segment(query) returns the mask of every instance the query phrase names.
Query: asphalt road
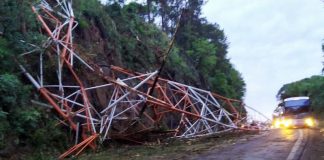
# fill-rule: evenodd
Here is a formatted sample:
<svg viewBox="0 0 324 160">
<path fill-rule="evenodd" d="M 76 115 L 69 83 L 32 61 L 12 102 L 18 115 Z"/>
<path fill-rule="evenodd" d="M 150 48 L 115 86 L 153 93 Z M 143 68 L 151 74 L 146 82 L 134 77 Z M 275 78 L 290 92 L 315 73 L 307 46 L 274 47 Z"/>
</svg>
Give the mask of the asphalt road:
<svg viewBox="0 0 324 160">
<path fill-rule="evenodd" d="M 212 150 L 196 156 L 188 158 L 193 160 L 213 160 L 217 159 L 222 160 L 261 160 L 265 159 L 274 160 L 319 160 L 324 159 L 324 129 L 274 129 L 255 136 L 247 139 L 242 139 L 233 144 L 217 150 Z"/>
</svg>

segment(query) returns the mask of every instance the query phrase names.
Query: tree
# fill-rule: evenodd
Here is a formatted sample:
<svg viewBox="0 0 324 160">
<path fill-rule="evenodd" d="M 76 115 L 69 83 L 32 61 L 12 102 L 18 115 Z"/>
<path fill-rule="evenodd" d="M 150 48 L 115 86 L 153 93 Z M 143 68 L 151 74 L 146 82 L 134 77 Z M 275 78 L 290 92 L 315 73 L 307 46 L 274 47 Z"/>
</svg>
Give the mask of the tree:
<svg viewBox="0 0 324 160">
<path fill-rule="evenodd" d="M 241 75 L 233 66 L 227 57 L 227 41 L 223 30 L 216 24 L 209 23 L 205 18 L 201 17 L 201 8 L 207 0 L 192 0 L 188 1 L 178 0 L 147 0 L 145 5 L 134 2 L 126 4 L 123 0 L 108 0 L 106 5 L 102 5 L 98 0 L 78 0 L 73 2 L 76 19 L 79 23 L 74 34 L 74 38 L 78 51 L 83 57 L 108 66 L 112 64 L 121 66 L 135 71 L 144 72 L 155 70 L 159 67 L 161 58 L 167 49 L 170 37 L 175 31 L 180 15 L 182 15 L 179 31 L 176 37 L 175 45 L 168 58 L 162 77 L 216 92 L 231 98 L 242 99 L 245 89 L 245 84 Z M 55 115 L 30 103 L 31 98 L 41 101 L 36 91 L 32 89 L 21 75 L 12 59 L 16 54 L 29 50 L 29 46 L 20 41 L 40 45 L 44 37 L 38 32 L 42 30 L 30 8 L 30 3 L 39 2 L 35 0 L 1 0 L 0 5 L 0 102 L 0 149 L 5 148 L 7 143 L 14 141 L 20 145 L 27 144 L 36 148 L 42 147 L 46 149 L 46 145 L 65 146 L 57 143 L 56 139 L 63 129 L 54 126 Z M 85 76 L 84 81 L 93 82 Z M 33 65 L 31 69 L 38 69 Z M 45 77 L 50 79 L 55 77 Z"/>
<path fill-rule="evenodd" d="M 324 91 L 323 93 L 324 87 L 324 77 L 322 76 L 311 76 L 313 77 L 303 79 L 299 81 L 294 82 L 283 85 L 279 90 L 277 94 L 277 96 L 281 99 L 298 96 L 309 96 L 311 100 L 313 109 L 315 110 L 315 113 L 320 114 L 324 114 Z"/>
</svg>

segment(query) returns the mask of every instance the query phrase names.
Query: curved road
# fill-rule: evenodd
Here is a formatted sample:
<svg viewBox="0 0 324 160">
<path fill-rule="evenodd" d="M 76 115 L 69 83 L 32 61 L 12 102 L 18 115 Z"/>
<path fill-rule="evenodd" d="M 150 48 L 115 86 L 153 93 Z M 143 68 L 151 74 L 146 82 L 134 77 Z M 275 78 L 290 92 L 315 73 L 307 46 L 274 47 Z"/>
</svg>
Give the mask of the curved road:
<svg viewBox="0 0 324 160">
<path fill-rule="evenodd" d="M 247 140 L 240 140 L 236 143 L 218 150 L 209 151 L 205 153 L 198 156 L 189 158 L 189 159 L 200 160 L 212 160 L 216 159 L 223 160 L 257 160 L 261 159 L 286 160 L 295 160 L 306 159 L 304 160 L 312 159 L 316 160 L 320 159 L 324 159 L 324 137 L 322 132 L 318 129 L 275 129 L 261 134 L 253 137 Z"/>
</svg>

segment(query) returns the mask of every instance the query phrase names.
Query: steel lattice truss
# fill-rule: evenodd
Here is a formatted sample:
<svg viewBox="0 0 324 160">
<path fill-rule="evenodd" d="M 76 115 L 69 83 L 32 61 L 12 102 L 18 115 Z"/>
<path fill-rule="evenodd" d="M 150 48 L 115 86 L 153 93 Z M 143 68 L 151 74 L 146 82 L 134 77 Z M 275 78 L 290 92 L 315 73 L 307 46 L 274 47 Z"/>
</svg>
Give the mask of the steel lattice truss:
<svg viewBox="0 0 324 160">
<path fill-rule="evenodd" d="M 117 137 L 127 137 L 163 127 L 167 129 L 168 133 L 175 137 L 194 137 L 222 132 L 237 128 L 238 123 L 245 119 L 237 110 L 238 106 L 234 107 L 234 103 L 244 107 L 240 101 L 229 99 L 207 91 L 183 84 L 160 78 L 154 89 L 154 95 L 148 94 L 151 89 L 154 79 L 157 75 L 157 71 L 143 74 L 131 72 L 125 69 L 115 66 L 110 67 L 111 73 L 108 77 L 99 66 L 83 59 L 74 49 L 72 32 L 77 27 L 72 8 L 72 1 L 66 0 L 53 0 L 49 2 L 43 1 L 32 7 L 32 8 L 48 37 L 47 41 L 42 46 L 21 55 L 20 68 L 41 94 L 60 116 L 65 123 L 76 133 L 75 138 L 77 144 L 60 156 L 61 159 L 73 154 L 78 155 L 87 147 L 95 148 L 95 142 L 100 142 Z M 84 84 L 83 72 L 93 75 L 102 80 L 100 84 L 92 85 Z M 97 91 L 105 91 L 107 102 L 103 105 L 99 105 L 95 98 L 90 95 L 101 93 Z M 38 72 L 29 68 L 34 67 L 36 64 L 39 67 Z M 141 113 L 144 105 L 149 107 Z M 39 61 L 35 63 L 35 59 Z"/>
</svg>

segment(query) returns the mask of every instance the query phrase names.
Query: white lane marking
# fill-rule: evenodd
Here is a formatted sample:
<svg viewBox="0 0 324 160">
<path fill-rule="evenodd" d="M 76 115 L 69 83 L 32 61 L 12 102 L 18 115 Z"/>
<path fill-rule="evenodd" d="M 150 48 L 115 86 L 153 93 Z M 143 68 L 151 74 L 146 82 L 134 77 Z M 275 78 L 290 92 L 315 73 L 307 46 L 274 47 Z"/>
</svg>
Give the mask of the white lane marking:
<svg viewBox="0 0 324 160">
<path fill-rule="evenodd" d="M 299 136 L 297 140 L 289 154 L 286 160 L 293 160 L 296 156 L 298 154 L 297 152 L 301 146 L 301 144 L 303 140 L 303 133 L 301 129 L 297 130 L 299 131 L 298 134 L 299 132 Z"/>
</svg>

